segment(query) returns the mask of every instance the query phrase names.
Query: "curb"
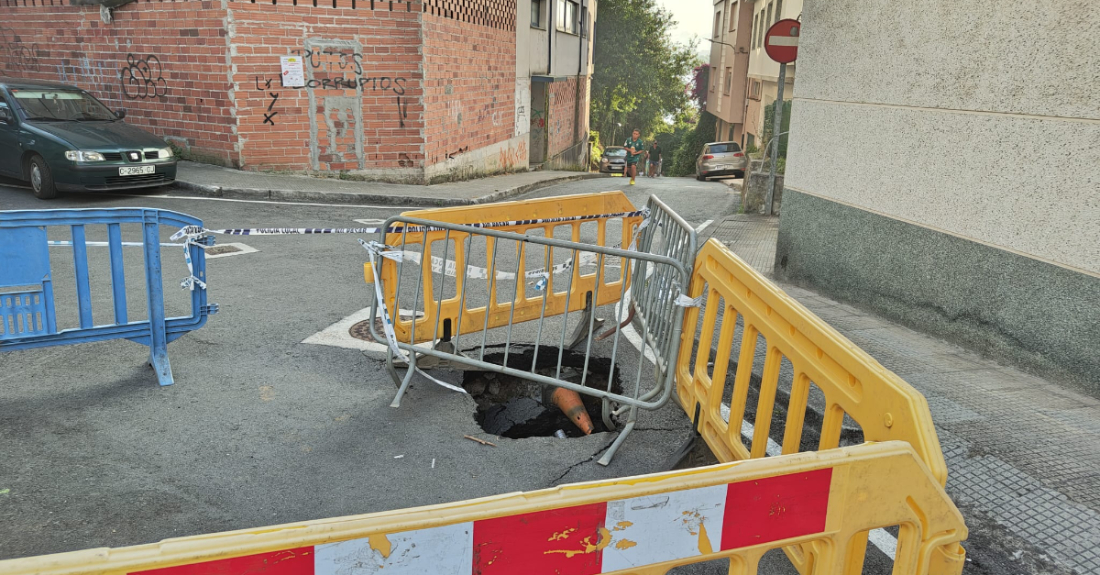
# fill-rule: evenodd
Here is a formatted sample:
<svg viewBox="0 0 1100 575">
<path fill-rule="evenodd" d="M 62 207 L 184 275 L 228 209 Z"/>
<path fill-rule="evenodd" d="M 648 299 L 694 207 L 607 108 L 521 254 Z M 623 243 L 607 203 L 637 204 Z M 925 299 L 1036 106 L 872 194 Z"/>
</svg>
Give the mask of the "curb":
<svg viewBox="0 0 1100 575">
<path fill-rule="evenodd" d="M 502 201 L 528 192 L 558 184 L 601 177 L 603 174 L 580 173 L 575 175 L 560 177 L 526 184 L 470 199 L 384 195 L 353 192 L 335 192 L 226 187 L 198 184 L 178 179 L 173 183 L 177 188 L 187 190 L 206 197 L 278 201 L 292 203 L 319 203 L 339 205 L 367 203 L 400 207 L 449 207 L 475 205 Z"/>
</svg>

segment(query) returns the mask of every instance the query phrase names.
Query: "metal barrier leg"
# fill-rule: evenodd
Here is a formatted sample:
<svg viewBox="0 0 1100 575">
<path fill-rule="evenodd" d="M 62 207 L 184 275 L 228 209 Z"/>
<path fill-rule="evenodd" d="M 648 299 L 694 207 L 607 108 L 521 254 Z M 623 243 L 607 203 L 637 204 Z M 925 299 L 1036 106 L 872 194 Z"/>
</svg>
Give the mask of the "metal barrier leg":
<svg viewBox="0 0 1100 575">
<path fill-rule="evenodd" d="M 585 307 L 582 311 L 582 316 L 566 348 L 571 350 L 587 339 L 590 331 L 589 324 L 593 323 L 592 316 L 594 309 L 591 292 L 586 293 L 586 302 Z M 601 329 L 605 319 L 595 318 L 594 323 L 594 330 Z"/>
<path fill-rule="evenodd" d="M 171 385 L 174 381 L 167 353 L 166 318 L 163 294 L 159 233 L 159 221 L 145 221 L 143 229 L 150 328 L 150 363 L 154 370 L 161 386 Z"/>
<path fill-rule="evenodd" d="M 597 462 L 603 466 L 608 466 L 619 448 L 636 425 L 636 407 L 632 412 L 631 418 L 602 457 Z"/>
<path fill-rule="evenodd" d="M 403 396 L 410 384 L 416 369 L 416 353 L 410 353 L 409 367 L 393 400 L 389 406 L 396 408 L 400 407 L 400 403 Z"/>
</svg>

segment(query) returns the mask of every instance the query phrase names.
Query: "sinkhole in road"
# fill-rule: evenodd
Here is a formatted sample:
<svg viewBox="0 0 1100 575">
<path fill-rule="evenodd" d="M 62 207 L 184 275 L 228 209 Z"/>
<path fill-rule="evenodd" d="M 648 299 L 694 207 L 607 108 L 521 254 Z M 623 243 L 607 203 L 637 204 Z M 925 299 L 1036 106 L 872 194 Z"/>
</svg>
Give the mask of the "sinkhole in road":
<svg viewBox="0 0 1100 575">
<path fill-rule="evenodd" d="M 486 433 L 514 439 L 533 437 L 553 437 L 560 430 L 567 438 L 584 437 L 584 433 L 559 409 L 551 401 L 550 394 L 559 387 L 536 383 L 519 377 L 487 371 L 465 371 L 462 384 L 477 404 L 475 420 Z M 610 359 L 590 357 L 584 387 L 606 390 L 611 364 Z M 584 354 L 566 351 L 562 358 L 561 379 L 579 384 L 584 370 Z M 602 401 L 595 397 L 579 394 L 594 428 L 593 433 L 616 431 L 605 426 L 602 416 Z M 555 377 L 558 350 L 541 348 L 535 372 L 550 377 Z M 513 346 L 508 358 L 509 367 L 526 370 L 530 368 L 534 354 L 533 349 L 524 349 Z M 485 360 L 499 365 L 503 363 L 504 353 L 486 353 Z M 617 368 L 611 386 L 611 392 L 622 393 Z"/>
</svg>

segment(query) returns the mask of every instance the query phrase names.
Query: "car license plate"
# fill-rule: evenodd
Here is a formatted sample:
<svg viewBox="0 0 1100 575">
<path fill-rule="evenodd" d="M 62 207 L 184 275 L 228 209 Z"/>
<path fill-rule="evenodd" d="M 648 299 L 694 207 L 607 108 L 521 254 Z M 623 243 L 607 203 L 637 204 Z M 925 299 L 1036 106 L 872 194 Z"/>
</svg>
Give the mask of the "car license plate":
<svg viewBox="0 0 1100 575">
<path fill-rule="evenodd" d="M 144 166 L 122 167 L 119 168 L 119 176 L 125 176 L 147 174 L 151 174 L 155 173 L 155 166 Z"/>
</svg>

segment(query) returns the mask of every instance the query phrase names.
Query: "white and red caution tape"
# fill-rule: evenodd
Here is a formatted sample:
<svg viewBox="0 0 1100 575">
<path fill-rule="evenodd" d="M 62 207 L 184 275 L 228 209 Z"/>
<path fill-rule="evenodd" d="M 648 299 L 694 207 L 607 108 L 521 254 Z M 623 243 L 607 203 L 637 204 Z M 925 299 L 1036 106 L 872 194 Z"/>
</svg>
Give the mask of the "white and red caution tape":
<svg viewBox="0 0 1100 575">
<path fill-rule="evenodd" d="M 362 538 L 141 572 L 145 575 L 220 575 L 226 573 L 248 573 L 252 575 L 334 575 L 344 573 L 483 575 L 549 574 L 594 575 L 701 556 L 825 532 L 832 470 L 827 468 L 733 483 L 478 520 L 416 530 L 372 535 Z"/>
</svg>

